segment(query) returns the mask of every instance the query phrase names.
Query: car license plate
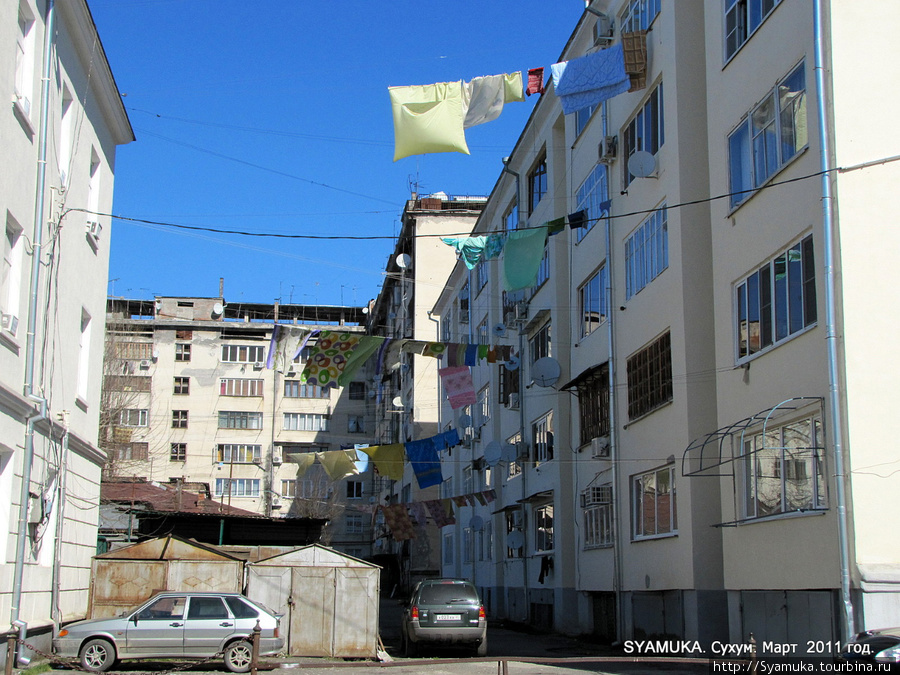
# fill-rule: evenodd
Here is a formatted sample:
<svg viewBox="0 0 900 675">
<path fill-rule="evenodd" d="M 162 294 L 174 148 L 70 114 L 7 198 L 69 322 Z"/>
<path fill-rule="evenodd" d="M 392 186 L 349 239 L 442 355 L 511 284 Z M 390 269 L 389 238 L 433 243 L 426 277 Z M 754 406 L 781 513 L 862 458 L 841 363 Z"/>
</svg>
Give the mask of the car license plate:
<svg viewBox="0 0 900 675">
<path fill-rule="evenodd" d="M 437 614 L 434 618 L 438 621 L 457 621 L 461 619 L 460 615 L 456 614 Z"/>
</svg>

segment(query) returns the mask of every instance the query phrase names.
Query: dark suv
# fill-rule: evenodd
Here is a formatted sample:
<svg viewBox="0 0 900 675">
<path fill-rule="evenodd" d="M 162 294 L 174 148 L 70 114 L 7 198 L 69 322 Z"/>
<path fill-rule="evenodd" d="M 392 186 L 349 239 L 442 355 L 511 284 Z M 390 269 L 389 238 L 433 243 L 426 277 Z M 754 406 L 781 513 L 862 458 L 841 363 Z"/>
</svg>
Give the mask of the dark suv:
<svg viewBox="0 0 900 675">
<path fill-rule="evenodd" d="M 420 646 L 430 644 L 470 645 L 475 648 L 477 656 L 487 656 L 487 626 L 484 608 L 474 585 L 470 581 L 455 579 L 431 579 L 420 582 L 416 587 L 405 609 L 401 626 L 401 638 L 406 656 L 415 656 Z"/>
</svg>

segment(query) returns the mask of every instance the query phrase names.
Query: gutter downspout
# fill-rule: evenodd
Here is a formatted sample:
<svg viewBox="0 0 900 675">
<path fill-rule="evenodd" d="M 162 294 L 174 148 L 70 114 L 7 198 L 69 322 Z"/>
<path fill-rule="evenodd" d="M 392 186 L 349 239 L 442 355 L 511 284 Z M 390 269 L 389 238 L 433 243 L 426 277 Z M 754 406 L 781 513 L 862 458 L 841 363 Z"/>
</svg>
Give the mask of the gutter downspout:
<svg viewBox="0 0 900 675">
<path fill-rule="evenodd" d="M 19 640 L 24 640 L 27 634 L 27 623 L 21 620 L 20 615 L 25 558 L 25 545 L 28 533 L 28 510 L 30 498 L 30 487 L 34 453 L 34 428 L 37 421 L 47 418 L 47 400 L 34 394 L 34 375 L 37 315 L 43 230 L 47 152 L 47 133 L 49 112 L 50 81 L 52 70 L 51 57 L 53 44 L 54 24 L 54 0 L 47 0 L 45 16 L 44 57 L 41 85 L 41 101 L 38 161 L 36 186 L 31 280 L 27 326 L 26 355 L 24 393 L 27 398 L 40 404 L 40 408 L 27 417 L 26 423 L 18 521 L 16 553 L 14 569 L 11 605 L 11 625 L 19 630 Z M 31 660 L 22 654 L 21 642 L 16 651 L 18 663 L 26 667 Z"/>
<path fill-rule="evenodd" d="M 65 529 L 64 515 L 66 498 L 67 468 L 69 449 L 69 437 L 68 412 L 63 411 L 61 415 L 64 423 L 64 432 L 62 443 L 61 459 L 58 477 L 54 558 L 52 573 L 51 604 L 51 620 L 58 626 L 62 623 L 64 616 L 59 606 L 60 592 L 60 583 L 62 560 L 62 542 Z"/>
<path fill-rule="evenodd" d="M 836 307 L 835 255 L 834 240 L 836 235 L 831 178 L 830 174 L 834 169 L 826 103 L 826 54 L 824 42 L 823 0 L 814 0 L 813 10 L 815 53 L 815 70 L 817 91 L 816 104 L 821 148 L 820 163 L 822 174 L 822 196 L 826 307 L 826 342 L 828 350 L 829 402 L 833 428 L 834 457 L 840 557 L 841 594 L 843 607 L 842 642 L 848 642 L 855 631 L 854 610 L 851 595 L 850 565 L 853 558 L 848 533 L 848 516 L 843 442 L 844 428 L 841 405 L 841 381 L 839 365 Z"/>
</svg>

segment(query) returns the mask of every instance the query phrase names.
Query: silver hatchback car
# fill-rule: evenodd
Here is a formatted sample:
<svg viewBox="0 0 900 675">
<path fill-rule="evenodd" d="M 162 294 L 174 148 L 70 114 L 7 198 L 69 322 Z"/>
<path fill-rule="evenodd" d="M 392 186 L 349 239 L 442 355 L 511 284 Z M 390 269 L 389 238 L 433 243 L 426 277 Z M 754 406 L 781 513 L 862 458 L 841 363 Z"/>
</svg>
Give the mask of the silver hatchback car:
<svg viewBox="0 0 900 675">
<path fill-rule="evenodd" d="M 258 620 L 261 628 L 259 654 L 263 656 L 278 654 L 283 648 L 284 641 L 279 634 L 280 615 L 238 593 L 206 593 L 164 592 L 156 595 L 140 606 L 117 617 L 79 621 L 65 626 L 53 639 L 53 652 L 62 657 L 79 658 L 84 670 L 98 672 L 109 670 L 118 659 L 166 658 L 207 659 L 222 652 L 226 668 L 232 672 L 243 673 L 250 669 L 252 649 L 249 639 Z"/>
</svg>

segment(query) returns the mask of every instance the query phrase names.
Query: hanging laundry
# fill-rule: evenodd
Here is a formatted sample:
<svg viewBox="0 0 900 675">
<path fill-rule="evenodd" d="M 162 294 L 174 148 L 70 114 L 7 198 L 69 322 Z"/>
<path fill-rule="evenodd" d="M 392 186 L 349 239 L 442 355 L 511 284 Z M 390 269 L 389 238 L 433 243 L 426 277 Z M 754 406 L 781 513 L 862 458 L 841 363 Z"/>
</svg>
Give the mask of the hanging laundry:
<svg viewBox="0 0 900 675">
<path fill-rule="evenodd" d="M 367 336 L 354 333 L 331 331 L 321 331 L 315 345 L 310 348 L 309 356 L 301 376 L 302 382 L 323 387 L 332 387 L 343 386 L 352 379 L 354 373 L 383 343 L 384 337 Z"/>
<path fill-rule="evenodd" d="M 497 258 L 501 254 L 506 238 L 506 234 L 493 234 L 485 236 L 462 237 L 458 238 L 454 237 L 442 238 L 443 242 L 455 248 L 460 252 L 460 256 L 468 269 L 474 269 L 480 262 Z"/>
<path fill-rule="evenodd" d="M 485 498 L 483 493 L 479 492 L 480 493 L 475 493 L 474 496 L 475 497 L 479 504 L 483 506 L 487 504 L 487 500 Z"/>
<path fill-rule="evenodd" d="M 438 451 L 451 448 L 461 443 L 459 434 L 457 429 L 451 429 L 443 433 L 433 437 L 435 446 Z"/>
<path fill-rule="evenodd" d="M 587 226 L 587 218 L 588 214 L 587 210 L 582 209 L 582 210 L 576 212 L 568 215 L 568 223 L 571 228 L 575 229 Z"/>
<path fill-rule="evenodd" d="M 503 284 L 504 290 L 510 291 L 529 288 L 535 284 L 546 244 L 547 234 L 546 226 L 533 229 L 523 229 L 510 232 L 504 251 L 503 262 Z"/>
<path fill-rule="evenodd" d="M 466 366 L 445 367 L 438 370 L 442 385 L 448 397 L 452 409 L 456 410 L 467 405 L 474 405 L 477 399 L 470 369 Z"/>
<path fill-rule="evenodd" d="M 386 524 L 390 530 L 395 541 L 403 541 L 417 538 L 415 532 L 405 505 L 401 504 L 395 504 L 381 507 L 383 512 Z"/>
<path fill-rule="evenodd" d="M 310 335 L 310 331 L 298 327 L 276 324 L 270 343 L 266 363 L 267 369 L 274 369 L 281 373 L 287 372 L 300 350 L 306 339 Z"/>
<path fill-rule="evenodd" d="M 297 469 L 296 478 L 302 478 L 317 459 L 315 453 L 311 452 L 306 452 L 304 453 L 297 453 L 291 457 L 291 462 L 297 464 Z"/>
<path fill-rule="evenodd" d="M 465 351 L 464 364 L 471 367 L 478 365 L 478 356 L 479 346 L 476 344 L 467 344 Z"/>
<path fill-rule="evenodd" d="M 427 343 L 421 355 L 437 358 L 442 358 L 447 348 L 446 344 L 442 343 Z"/>
<path fill-rule="evenodd" d="M 647 71 L 648 64 L 646 38 L 647 30 L 634 31 L 636 32 L 623 33 L 621 37 L 625 72 L 629 75 L 630 83 L 629 93 L 646 87 Z"/>
<path fill-rule="evenodd" d="M 416 525 L 423 526 L 427 525 L 427 518 L 425 505 L 421 502 L 413 502 L 409 504 L 409 513 Z"/>
<path fill-rule="evenodd" d="M 544 70 L 543 66 L 538 68 L 533 68 L 528 70 L 528 83 L 525 92 L 529 96 L 533 94 L 542 94 L 544 91 Z"/>
<path fill-rule="evenodd" d="M 559 233 L 565 230 L 566 224 L 566 217 L 560 217 L 546 223 L 548 230 L 548 237 Z"/>
<path fill-rule="evenodd" d="M 420 489 L 424 489 L 431 486 L 440 484 L 443 480 L 440 462 L 433 438 L 429 438 L 416 441 L 410 441 L 405 444 L 406 454 L 416 476 Z"/>
<path fill-rule="evenodd" d="M 488 504 L 496 500 L 496 489 L 490 489 L 481 493 L 485 498 Z"/>
<path fill-rule="evenodd" d="M 470 155 L 465 139 L 464 126 L 465 109 L 463 104 L 462 81 L 398 87 L 389 87 L 395 135 L 394 161 L 416 154 L 447 152 L 459 152 Z"/>
<path fill-rule="evenodd" d="M 523 80 L 521 71 L 514 71 L 516 72 L 504 74 L 505 85 L 504 94 L 505 103 L 516 102 L 524 102 L 525 100 Z"/>
<path fill-rule="evenodd" d="M 461 508 L 469 505 L 465 496 L 459 495 L 460 496 L 455 496 L 451 498 L 456 506 Z"/>
<path fill-rule="evenodd" d="M 354 461 L 356 452 L 352 450 L 353 458 L 351 458 L 350 451 L 340 450 L 330 450 L 332 451 L 319 452 L 315 453 L 316 457 L 332 481 L 337 481 L 351 475 L 358 475 L 358 471 Z"/>
<path fill-rule="evenodd" d="M 569 114 L 599 103 L 627 91 L 631 85 L 630 78 L 625 71 L 622 44 L 617 45 L 570 61 L 553 64 L 551 68 L 555 91 L 561 102 L 564 114 Z"/>
<path fill-rule="evenodd" d="M 432 518 L 438 528 L 455 524 L 456 520 L 453 516 L 452 512 L 448 513 L 442 501 L 440 500 L 426 500 L 424 504 Z"/>
<path fill-rule="evenodd" d="M 544 583 L 544 579 L 548 576 L 553 568 L 553 558 L 548 555 L 541 558 L 540 569 L 539 573 L 538 582 L 542 584 Z"/>
<path fill-rule="evenodd" d="M 465 110 L 464 128 L 467 129 L 471 127 L 495 120 L 500 116 L 505 100 L 505 79 L 503 75 L 493 75 L 495 76 L 478 77 L 463 84 L 463 106 Z"/>
<path fill-rule="evenodd" d="M 402 480 L 405 466 L 405 450 L 403 444 L 391 444 L 389 445 L 372 446 L 358 449 L 358 451 L 367 454 L 374 462 L 377 470 L 380 475 L 393 480 Z"/>
</svg>

